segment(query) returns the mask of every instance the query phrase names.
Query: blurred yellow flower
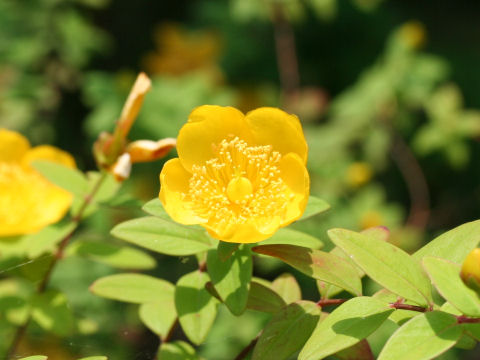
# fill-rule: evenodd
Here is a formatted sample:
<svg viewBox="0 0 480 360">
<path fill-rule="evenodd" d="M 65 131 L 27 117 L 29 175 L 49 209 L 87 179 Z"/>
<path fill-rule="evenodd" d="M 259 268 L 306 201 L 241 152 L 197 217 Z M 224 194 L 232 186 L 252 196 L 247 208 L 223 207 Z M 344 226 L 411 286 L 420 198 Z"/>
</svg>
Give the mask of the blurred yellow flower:
<svg viewBox="0 0 480 360">
<path fill-rule="evenodd" d="M 160 175 L 161 188 L 159 196 L 168 214 L 176 221 L 183 224 L 201 224 L 215 238 L 226 242 L 251 243 L 263 240 L 273 235 L 279 227 L 286 226 L 300 217 L 304 211 L 309 195 L 309 177 L 306 167 L 307 154 L 308 150 L 299 119 L 276 108 L 259 108 L 245 115 L 235 108 L 206 105 L 194 109 L 190 115 L 187 123 L 181 128 L 177 140 L 177 148 L 179 157 L 168 161 L 164 166 Z"/>
<path fill-rule="evenodd" d="M 36 232 L 45 226 L 56 222 L 62 218 L 71 205 L 72 195 L 68 192 L 51 183 L 47 180 L 30 165 L 33 160 L 46 160 L 55 162 L 72 168 L 76 167 L 73 157 L 67 153 L 54 147 L 47 145 L 31 148 L 27 139 L 19 133 L 0 128 L 0 236 L 13 236 Z"/>
<path fill-rule="evenodd" d="M 368 211 L 366 211 L 361 217 L 360 222 L 360 226 L 362 230 L 374 227 L 380 226 L 382 225 L 384 220 L 382 216 L 379 212 L 372 210 Z"/>
<path fill-rule="evenodd" d="M 371 168 L 369 164 L 364 162 L 356 162 L 347 167 L 346 180 L 349 185 L 353 187 L 358 187 L 363 185 L 369 182 L 372 176 L 372 172 Z"/>
<path fill-rule="evenodd" d="M 480 292 L 480 248 L 476 248 L 469 253 L 464 261 L 462 265 L 461 272 L 461 276 L 466 285 Z"/>
<path fill-rule="evenodd" d="M 425 44 L 426 40 L 426 32 L 425 28 L 423 24 L 417 21 L 410 21 L 401 26 L 399 30 L 399 34 L 401 38 L 405 45 L 412 49 L 416 49 L 420 48 Z"/>
</svg>

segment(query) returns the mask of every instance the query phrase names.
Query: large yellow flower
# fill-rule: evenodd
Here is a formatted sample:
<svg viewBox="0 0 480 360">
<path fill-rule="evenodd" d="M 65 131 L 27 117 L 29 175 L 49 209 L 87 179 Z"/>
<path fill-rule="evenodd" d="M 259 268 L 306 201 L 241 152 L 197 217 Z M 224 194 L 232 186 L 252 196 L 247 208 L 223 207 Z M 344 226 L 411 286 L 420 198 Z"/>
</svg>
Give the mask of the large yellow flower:
<svg viewBox="0 0 480 360">
<path fill-rule="evenodd" d="M 47 160 L 59 163 L 72 168 L 75 167 L 75 161 L 69 154 L 54 147 L 46 145 L 31 148 L 27 139 L 18 133 L 0 128 L 0 236 L 13 236 L 36 232 L 45 226 L 56 222 L 62 218 L 70 206 L 73 196 L 68 192 L 52 184 L 30 166 L 33 160 Z"/>
<path fill-rule="evenodd" d="M 296 220 L 303 214 L 309 194 L 309 177 L 306 166 L 308 148 L 298 118 L 275 108 L 259 108 L 245 115 L 235 108 L 206 105 L 194 109 L 187 122 L 180 131 L 177 140 L 177 148 L 179 157 L 168 161 L 164 166 L 160 175 L 161 188 L 159 196 L 168 214 L 176 221 L 183 224 L 199 224 L 205 227 L 213 237 L 226 242 L 251 243 L 263 240 L 273 235 L 279 227 L 283 227 Z"/>
</svg>

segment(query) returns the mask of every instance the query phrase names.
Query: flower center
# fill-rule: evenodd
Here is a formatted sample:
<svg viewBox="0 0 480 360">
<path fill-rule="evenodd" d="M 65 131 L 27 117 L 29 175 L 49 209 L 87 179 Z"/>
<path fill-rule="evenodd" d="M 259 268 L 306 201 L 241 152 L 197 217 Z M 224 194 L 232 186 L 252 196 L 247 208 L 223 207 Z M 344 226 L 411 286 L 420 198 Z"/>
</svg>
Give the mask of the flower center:
<svg viewBox="0 0 480 360">
<path fill-rule="evenodd" d="M 214 146 L 215 157 L 209 160 L 202 166 L 193 166 L 189 186 L 189 192 L 183 196 L 191 203 L 197 215 L 206 219 L 209 224 L 227 232 L 229 225 L 240 224 L 251 221 L 263 224 L 282 219 L 290 200 L 294 195 L 281 179 L 280 166 L 281 154 L 272 150 L 272 146 L 250 146 L 244 141 L 238 138 L 224 139 L 220 144 Z"/>
</svg>

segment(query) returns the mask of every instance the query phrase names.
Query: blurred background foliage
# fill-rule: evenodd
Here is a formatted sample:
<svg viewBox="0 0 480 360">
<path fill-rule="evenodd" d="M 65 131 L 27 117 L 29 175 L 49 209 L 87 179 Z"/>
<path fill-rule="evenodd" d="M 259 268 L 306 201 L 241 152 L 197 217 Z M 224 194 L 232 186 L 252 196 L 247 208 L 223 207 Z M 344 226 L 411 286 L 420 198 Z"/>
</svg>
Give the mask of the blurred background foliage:
<svg viewBox="0 0 480 360">
<path fill-rule="evenodd" d="M 298 115 L 303 122 L 310 149 L 308 165 L 311 173 L 312 193 L 327 200 L 333 207 L 328 213 L 295 226 L 329 243 L 324 230 L 337 226 L 357 230 L 384 224 L 392 231 L 392 243 L 412 252 L 438 233 L 478 217 L 480 209 L 480 145 L 480 84 L 480 30 L 473 15 L 480 12 L 480 4 L 472 1 L 338 0 L 185 0 L 152 2 L 145 0 L 1 0 L 0 13 L 0 126 L 23 132 L 34 144 L 51 143 L 72 153 L 83 171 L 95 168 L 90 148 L 100 132 L 112 129 L 137 73 L 145 70 L 154 81 L 132 133 L 131 140 L 175 137 L 193 107 L 204 104 L 232 105 L 246 112 L 260 106 L 276 106 Z M 158 342 L 139 322 L 136 308 L 95 297 L 86 290 L 95 279 L 114 272 L 114 266 L 76 255 L 61 261 L 51 283 L 63 293 L 50 292 L 64 317 L 63 327 L 51 329 L 55 335 L 44 337 L 41 316 L 23 347 L 39 353 L 49 353 L 51 359 L 68 359 L 95 353 L 107 354 L 111 359 L 151 359 Z M 138 205 L 158 195 L 158 175 L 163 163 L 134 165 L 132 177 L 123 185 L 123 199 L 92 216 L 77 238 L 116 242 L 107 235 L 115 223 L 141 214 Z M 0 272 L 0 300 L 8 311 L 0 314 L 0 338 L 7 338 L 13 324 L 21 323 L 22 307 L 17 302 L 33 292 L 32 274 L 41 274 L 45 266 L 40 259 L 28 264 L 3 259 Z M 200 352 L 207 359 L 231 359 L 258 331 L 267 318 L 252 312 L 238 319 L 221 310 L 218 321 Z M 154 255 L 159 265 L 150 273 L 173 281 L 196 265 L 192 258 L 176 259 Z M 287 269 L 278 262 L 262 258 L 257 265 L 259 275 L 272 280 Z M 318 299 L 314 283 L 296 271 L 305 298 Z M 474 351 L 457 350 L 441 357 L 447 359 L 477 358 Z M 371 341 L 382 343 L 393 329 L 381 329 Z"/>
</svg>

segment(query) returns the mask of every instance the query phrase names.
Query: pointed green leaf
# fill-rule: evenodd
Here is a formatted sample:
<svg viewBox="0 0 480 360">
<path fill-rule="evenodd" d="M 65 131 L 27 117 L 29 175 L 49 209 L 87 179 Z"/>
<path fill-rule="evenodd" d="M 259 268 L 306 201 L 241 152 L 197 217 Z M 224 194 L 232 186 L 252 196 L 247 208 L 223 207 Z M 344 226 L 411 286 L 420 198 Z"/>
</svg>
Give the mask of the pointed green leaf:
<svg viewBox="0 0 480 360">
<path fill-rule="evenodd" d="M 156 217 L 162 218 L 162 219 L 171 221 L 172 219 L 171 218 L 165 210 L 159 198 L 157 197 L 147 202 L 142 208 L 147 213 Z"/>
<path fill-rule="evenodd" d="M 157 360 L 199 360 L 195 353 L 195 349 L 187 343 L 183 341 L 176 341 L 174 342 L 161 344 L 157 357 Z"/>
<path fill-rule="evenodd" d="M 91 357 L 87 357 L 79 359 L 77 360 L 107 360 L 109 359 L 105 356 L 89 356 Z"/>
<path fill-rule="evenodd" d="M 211 240 L 206 232 L 196 227 L 182 225 L 156 217 L 144 217 L 124 222 L 114 227 L 111 232 L 113 236 L 153 251 L 168 255 L 177 256 L 183 256 L 192 255 L 209 249 L 213 246 Z"/>
<path fill-rule="evenodd" d="M 48 358 L 47 356 L 41 355 L 33 355 L 35 356 L 31 356 L 19 359 L 17 360 L 47 360 Z"/>
<path fill-rule="evenodd" d="M 150 276 L 141 274 L 117 274 L 104 277 L 97 280 L 90 286 L 90 291 L 96 295 L 107 298 L 120 301 L 140 304 L 161 301 L 168 301 L 174 291 L 174 286 L 167 281 Z"/>
<path fill-rule="evenodd" d="M 77 196 L 81 196 L 85 195 L 88 185 L 86 177 L 79 171 L 54 162 L 41 160 L 37 160 L 32 163 L 32 166 L 50 181 L 56 185 L 72 193 Z"/>
<path fill-rule="evenodd" d="M 356 271 L 349 263 L 337 256 L 317 250 L 291 245 L 260 245 L 251 249 L 258 253 L 275 257 L 281 260 L 309 276 L 329 283 L 340 287 L 355 295 L 360 295 L 362 290 L 361 283 Z"/>
<path fill-rule="evenodd" d="M 313 216 L 321 213 L 326 211 L 331 207 L 328 203 L 321 199 L 313 196 L 310 196 L 308 200 L 306 208 L 303 215 L 299 220 L 304 220 Z"/>
<path fill-rule="evenodd" d="M 441 235 L 433 240 L 413 254 L 414 259 L 419 261 L 426 256 L 432 256 L 442 258 L 457 263 L 462 263 L 466 256 L 477 246 L 480 241 L 480 220 L 476 220 L 459 226 Z"/>
<path fill-rule="evenodd" d="M 85 257 L 116 268 L 123 269 L 137 269 L 141 270 L 154 268 L 156 266 L 156 262 L 154 258 L 145 252 L 128 246 L 120 246 L 104 242 L 97 241 L 77 240 L 70 245 L 66 250 L 66 255 L 69 256 L 75 255 Z"/>
<path fill-rule="evenodd" d="M 209 250 L 207 258 L 207 269 L 214 287 L 223 301 L 232 313 L 237 316 L 243 313 L 246 307 L 247 303 L 249 287 L 253 269 L 252 256 L 250 250 L 247 246 L 242 246 L 227 260 L 221 261 L 216 250 Z"/>
<path fill-rule="evenodd" d="M 25 240 L 29 245 L 27 249 L 27 254 L 29 258 L 33 259 L 47 252 L 53 252 L 57 244 L 63 240 L 64 238 L 75 230 L 77 224 L 67 219 L 58 223 L 46 227 L 34 234 L 25 235 Z"/>
<path fill-rule="evenodd" d="M 309 301 L 301 301 L 291 304 L 285 307 L 275 314 L 266 326 L 253 351 L 252 360 L 282 360 L 287 359 L 301 348 L 305 343 L 312 333 L 319 320 L 321 311 L 320 307 L 314 303 Z"/>
<path fill-rule="evenodd" d="M 277 231 L 272 237 L 259 243 L 260 245 L 281 244 L 289 244 L 293 245 L 306 247 L 314 249 L 319 249 L 323 246 L 323 242 L 317 238 L 303 232 L 291 229 L 286 228 L 282 228 Z"/>
<path fill-rule="evenodd" d="M 158 335 L 163 339 L 169 332 L 175 322 L 177 317 L 174 299 L 174 294 L 172 293 L 168 300 L 165 296 L 165 300 L 141 304 L 139 308 L 139 316 L 142 321 L 150 330 Z"/>
<path fill-rule="evenodd" d="M 57 335 L 64 336 L 69 334 L 73 331 L 74 325 L 74 318 L 65 295 L 55 290 L 49 290 L 41 294 L 34 296 L 32 303 L 32 319 L 44 329 L 52 332 Z"/>
<path fill-rule="evenodd" d="M 297 301 L 301 300 L 302 296 L 300 287 L 294 276 L 288 273 L 284 273 L 279 276 L 273 281 L 271 286 L 273 290 L 283 298 L 287 304 Z"/>
<path fill-rule="evenodd" d="M 230 258 L 235 251 L 239 248 L 240 244 L 236 243 L 232 243 L 221 241 L 219 241 L 217 249 L 217 251 L 219 259 L 223 262 Z"/>
<path fill-rule="evenodd" d="M 425 360 L 432 359 L 444 352 L 455 345 L 462 335 L 462 328 L 458 326 L 455 316 L 439 311 L 434 311 L 421 314 L 413 318 L 406 323 L 393 334 L 387 342 L 379 355 L 378 360 L 402 360 L 406 359 L 413 360 Z"/>
<path fill-rule="evenodd" d="M 342 229 L 333 229 L 328 231 L 328 235 L 333 242 L 351 257 L 351 258 L 368 276 L 381 285 L 392 292 L 406 299 L 411 300 L 422 306 L 427 306 L 432 303 L 430 282 L 420 265 L 405 252 L 399 248 L 382 240 L 351 231 Z"/>
<path fill-rule="evenodd" d="M 433 257 L 424 257 L 422 262 L 424 267 L 431 279 L 435 287 L 444 298 L 464 314 L 469 316 L 480 317 L 480 299 L 476 292 L 467 287 L 460 278 L 460 266 L 449 261 Z"/>
<path fill-rule="evenodd" d="M 377 329 L 388 317 L 393 311 L 387 303 L 368 297 L 358 297 L 350 300 L 341 305 L 322 321 L 318 325 L 300 353 L 298 359 L 301 360 L 317 360 L 336 353 L 342 350 L 350 347 L 367 337 Z"/>
<path fill-rule="evenodd" d="M 271 313 L 276 313 L 286 305 L 285 301 L 275 291 L 268 287 L 253 280 L 250 284 L 250 289 L 247 304 L 248 309 Z"/>
<path fill-rule="evenodd" d="M 336 359 L 343 360 L 376 360 L 369 345 L 368 340 L 364 339 L 354 345 L 339 352 L 334 355 Z"/>
<path fill-rule="evenodd" d="M 379 240 L 385 241 L 389 241 L 388 240 L 390 236 L 390 232 L 389 229 L 383 226 L 378 226 L 374 227 L 368 228 L 360 232 L 363 234 L 367 236 L 373 237 Z"/>
<path fill-rule="evenodd" d="M 211 296 L 205 288 L 205 284 L 209 281 L 209 277 L 205 272 L 195 271 L 185 275 L 177 281 L 175 293 L 175 304 L 180 323 L 183 330 L 186 335 L 194 344 L 199 345 L 204 341 L 215 319 L 217 311 L 217 300 Z"/>
</svg>

